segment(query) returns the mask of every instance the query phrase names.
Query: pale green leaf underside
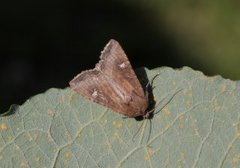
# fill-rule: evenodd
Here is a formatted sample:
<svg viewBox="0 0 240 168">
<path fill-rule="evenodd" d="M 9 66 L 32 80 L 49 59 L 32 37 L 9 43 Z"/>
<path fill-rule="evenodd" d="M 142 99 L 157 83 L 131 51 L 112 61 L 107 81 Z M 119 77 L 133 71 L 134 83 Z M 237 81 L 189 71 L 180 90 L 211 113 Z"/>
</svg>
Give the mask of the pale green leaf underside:
<svg viewBox="0 0 240 168">
<path fill-rule="evenodd" d="M 89 101 L 78 95 L 69 88 L 63 89 L 51 89 L 44 93 L 33 97 L 17 108 L 14 114 L 0 118 L 0 167 L 69 167 L 73 168 L 80 167 L 84 168 L 89 167 L 102 167 L 106 168 L 119 167 L 126 167 L 130 168 L 139 167 L 182 167 L 186 168 L 201 167 L 212 167 L 216 168 L 225 167 L 240 167 L 240 84 L 220 77 L 206 77 L 202 73 L 186 68 L 179 70 L 175 70 L 168 68 L 161 68 L 152 70 L 145 69 L 150 80 L 156 74 L 160 72 L 160 75 L 153 81 L 153 92 L 156 103 L 156 111 L 163 109 L 151 119 L 152 128 L 150 133 L 150 120 L 138 121 L 132 118 L 123 119 L 121 115 L 93 102 Z M 134 138 L 133 137 L 143 122 L 143 126 Z"/>
</svg>

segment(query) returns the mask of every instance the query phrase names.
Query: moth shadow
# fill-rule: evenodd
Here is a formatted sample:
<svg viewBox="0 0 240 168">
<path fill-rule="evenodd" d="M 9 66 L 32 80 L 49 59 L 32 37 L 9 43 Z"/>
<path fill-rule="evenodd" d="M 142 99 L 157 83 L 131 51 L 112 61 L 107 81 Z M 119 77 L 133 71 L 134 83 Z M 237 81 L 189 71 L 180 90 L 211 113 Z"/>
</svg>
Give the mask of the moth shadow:
<svg viewBox="0 0 240 168">
<path fill-rule="evenodd" d="M 148 97 L 148 107 L 146 111 L 147 112 L 148 112 L 147 120 L 148 119 L 152 119 L 154 116 L 154 111 L 156 103 L 154 99 L 153 93 L 153 89 L 152 84 L 153 81 L 149 81 L 146 71 L 143 67 L 136 69 L 135 72 L 139 81 L 140 81 L 140 83 L 145 92 L 145 96 L 146 94 Z M 138 121 L 141 121 L 147 118 L 143 116 L 139 116 L 134 118 Z M 153 79 L 154 81 L 154 78 Z"/>
</svg>

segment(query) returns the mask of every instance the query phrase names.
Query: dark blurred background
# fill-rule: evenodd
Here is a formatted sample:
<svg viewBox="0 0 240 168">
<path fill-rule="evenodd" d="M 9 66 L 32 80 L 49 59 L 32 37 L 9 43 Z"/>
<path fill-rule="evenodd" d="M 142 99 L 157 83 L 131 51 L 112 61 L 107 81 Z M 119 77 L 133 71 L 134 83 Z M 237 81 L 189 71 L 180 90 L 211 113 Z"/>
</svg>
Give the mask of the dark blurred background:
<svg viewBox="0 0 240 168">
<path fill-rule="evenodd" d="M 93 68 L 99 60 L 100 52 L 111 37 L 118 40 L 127 54 L 134 68 L 145 66 L 150 69 L 163 66 L 169 66 L 175 68 L 186 66 L 202 71 L 207 75 L 214 75 L 219 74 L 226 78 L 236 80 L 240 78 L 240 71 L 239 67 L 240 59 L 240 14 L 239 10 L 240 2 L 232 0 L 228 1 L 190 0 L 178 1 L 130 0 L 119 0 L 111 1 L 103 0 L 94 2 L 90 1 L 60 1 L 49 0 L 33 1 L 9 1 L 1 1 L 0 8 L 0 53 L 1 57 L 0 66 L 0 112 L 5 112 L 11 104 L 21 104 L 30 97 L 54 87 L 61 88 L 67 87 L 70 80 L 78 73 L 86 69 Z"/>
</svg>

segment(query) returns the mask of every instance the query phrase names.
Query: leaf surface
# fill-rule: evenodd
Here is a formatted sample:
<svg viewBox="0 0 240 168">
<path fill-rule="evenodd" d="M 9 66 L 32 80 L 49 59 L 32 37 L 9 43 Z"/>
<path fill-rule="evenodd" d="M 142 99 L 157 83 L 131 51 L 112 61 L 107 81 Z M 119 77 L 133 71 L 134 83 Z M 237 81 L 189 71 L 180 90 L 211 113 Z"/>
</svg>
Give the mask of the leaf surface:
<svg viewBox="0 0 240 168">
<path fill-rule="evenodd" d="M 211 77 L 206 77 L 202 73 L 186 67 L 179 70 L 175 70 L 166 67 L 145 71 L 150 81 L 156 74 L 161 73 L 153 80 L 153 93 L 156 104 L 155 114 L 151 120 L 138 121 L 133 118 L 124 119 L 123 116 L 95 103 L 85 99 L 70 89 L 50 89 L 46 92 L 35 96 L 26 101 L 23 105 L 13 107 L 14 113 L 0 118 L 0 167 L 102 167 L 106 168 L 117 167 L 194 167 L 240 167 L 240 87 L 239 82 L 230 81 L 219 76 Z"/>
</svg>

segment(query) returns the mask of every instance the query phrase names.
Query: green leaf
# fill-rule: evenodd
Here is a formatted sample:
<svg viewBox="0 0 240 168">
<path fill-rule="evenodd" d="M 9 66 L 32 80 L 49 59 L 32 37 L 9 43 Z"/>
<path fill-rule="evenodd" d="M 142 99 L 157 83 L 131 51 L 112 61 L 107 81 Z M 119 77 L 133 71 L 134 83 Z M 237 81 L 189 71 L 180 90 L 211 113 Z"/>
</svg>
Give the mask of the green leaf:
<svg viewBox="0 0 240 168">
<path fill-rule="evenodd" d="M 224 79 L 219 76 L 207 77 L 200 72 L 192 70 L 186 67 L 177 71 L 167 67 L 145 71 L 150 81 L 156 74 L 161 73 L 153 80 L 153 93 L 156 104 L 156 113 L 151 120 L 138 121 L 133 118 L 123 119 L 123 116 L 95 103 L 87 100 L 77 94 L 69 88 L 63 89 L 51 89 L 44 93 L 31 98 L 22 105 L 14 109 L 14 113 L 0 118 L 0 167 L 85 167 L 102 167 L 106 168 L 117 167 L 227 167 L 240 167 L 240 83 Z"/>
</svg>

